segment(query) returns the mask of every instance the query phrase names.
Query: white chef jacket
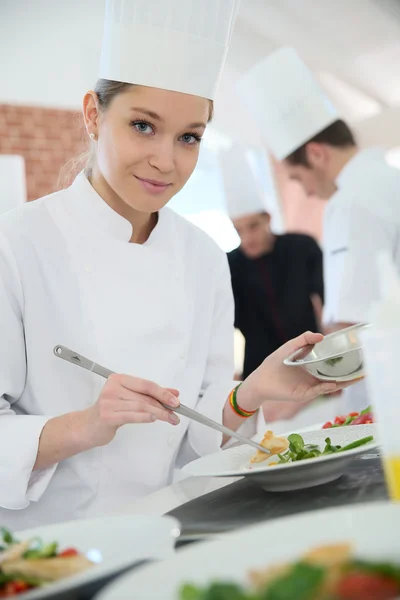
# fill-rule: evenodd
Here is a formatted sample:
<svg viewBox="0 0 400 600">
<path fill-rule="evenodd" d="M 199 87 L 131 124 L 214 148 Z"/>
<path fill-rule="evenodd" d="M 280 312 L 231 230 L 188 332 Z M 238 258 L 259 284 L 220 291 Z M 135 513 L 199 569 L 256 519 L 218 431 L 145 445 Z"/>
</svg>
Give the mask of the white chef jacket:
<svg viewBox="0 0 400 600">
<path fill-rule="evenodd" d="M 392 257 L 400 272 L 400 170 L 392 167 L 386 162 L 384 149 L 376 148 L 369 148 L 360 151 L 346 164 L 336 181 L 338 190 L 328 202 L 324 217 L 324 260 L 325 298 L 324 321 L 326 325 L 341 322 L 355 323 L 368 321 L 371 305 L 379 299 L 379 276 L 376 264 L 376 256 L 379 251 L 386 250 Z M 368 402 L 365 385 L 361 383 L 348 390 L 345 395 L 350 400 L 343 410 L 364 408 Z"/>
<path fill-rule="evenodd" d="M 114 440 L 107 446 L 87 451 L 44 470 L 32 472 L 42 428 L 51 417 L 87 408 L 95 402 L 105 382 L 101 378 L 53 356 L 53 347 L 61 344 L 114 371 L 153 380 L 163 386 L 179 389 L 183 403 L 220 422 L 225 401 L 233 385 L 233 300 L 226 256 L 207 235 L 167 208 L 160 211 L 158 224 L 144 245 L 128 243 L 132 234 L 131 224 L 111 209 L 98 195 L 82 173 L 68 189 L 43 198 L 2 216 L 0 226 L 0 523 L 14 529 L 105 513 L 109 509 L 137 497 L 146 495 L 168 484 L 175 466 L 219 449 L 222 440 L 219 433 L 183 418 L 177 428 L 163 422 L 129 425 L 119 429 Z M 249 422 L 247 435 L 254 433 Z"/>
</svg>

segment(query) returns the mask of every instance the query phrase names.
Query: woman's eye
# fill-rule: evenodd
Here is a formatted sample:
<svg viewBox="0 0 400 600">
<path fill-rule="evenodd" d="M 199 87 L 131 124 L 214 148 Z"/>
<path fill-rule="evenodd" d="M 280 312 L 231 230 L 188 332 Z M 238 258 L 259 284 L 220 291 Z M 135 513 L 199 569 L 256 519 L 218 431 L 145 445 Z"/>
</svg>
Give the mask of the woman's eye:
<svg viewBox="0 0 400 600">
<path fill-rule="evenodd" d="M 153 128 L 150 124 L 143 121 L 134 121 L 136 122 L 132 122 L 132 126 L 140 133 L 143 134 L 148 135 L 153 133 Z"/>
<path fill-rule="evenodd" d="M 189 133 L 181 136 L 181 140 L 186 144 L 190 145 L 194 145 L 199 143 L 201 142 L 201 138 L 199 135 L 195 134 L 189 134 Z"/>
</svg>

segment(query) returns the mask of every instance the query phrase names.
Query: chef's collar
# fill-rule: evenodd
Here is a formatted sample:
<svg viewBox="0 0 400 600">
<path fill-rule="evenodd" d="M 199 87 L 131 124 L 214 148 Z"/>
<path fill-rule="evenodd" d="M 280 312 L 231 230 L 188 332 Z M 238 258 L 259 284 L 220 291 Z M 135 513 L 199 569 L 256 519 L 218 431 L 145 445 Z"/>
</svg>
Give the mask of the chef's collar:
<svg viewBox="0 0 400 600">
<path fill-rule="evenodd" d="M 81 172 L 76 178 L 71 187 L 73 193 L 69 203 L 69 207 L 76 211 L 80 220 L 84 222 L 88 228 L 93 227 L 107 235 L 117 240 L 125 242 L 129 242 L 132 237 L 132 226 L 130 222 L 115 211 L 102 199 L 89 182 L 84 172 Z"/>
<path fill-rule="evenodd" d="M 336 179 L 337 188 L 340 188 L 350 182 L 356 177 L 361 177 L 365 176 L 366 172 L 369 168 L 370 163 L 373 162 L 385 160 L 385 150 L 379 147 L 370 147 L 359 151 L 348 161 L 339 174 Z"/>
</svg>

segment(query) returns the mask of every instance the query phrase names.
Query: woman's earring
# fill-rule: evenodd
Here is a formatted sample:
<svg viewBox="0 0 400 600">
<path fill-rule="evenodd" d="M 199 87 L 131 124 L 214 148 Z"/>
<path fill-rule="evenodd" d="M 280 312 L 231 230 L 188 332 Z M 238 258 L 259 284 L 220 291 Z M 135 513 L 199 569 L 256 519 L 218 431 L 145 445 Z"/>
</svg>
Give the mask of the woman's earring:
<svg viewBox="0 0 400 600">
<path fill-rule="evenodd" d="M 97 138 L 96 134 L 92 132 L 92 133 L 89 134 L 90 139 L 94 140 L 98 139 Z"/>
</svg>

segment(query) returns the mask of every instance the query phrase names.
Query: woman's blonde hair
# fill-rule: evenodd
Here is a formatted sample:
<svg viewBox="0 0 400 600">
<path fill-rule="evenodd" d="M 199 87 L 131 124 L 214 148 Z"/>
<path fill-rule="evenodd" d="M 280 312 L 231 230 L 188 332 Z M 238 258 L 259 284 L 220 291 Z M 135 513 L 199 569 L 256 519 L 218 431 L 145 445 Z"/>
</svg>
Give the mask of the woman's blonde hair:
<svg viewBox="0 0 400 600">
<path fill-rule="evenodd" d="M 63 188 L 68 186 L 76 175 L 82 170 L 89 174 L 93 166 L 95 155 L 95 143 L 89 143 L 89 147 L 84 152 L 68 161 L 61 170 L 59 181 L 59 188 Z M 99 106 L 102 111 L 106 111 L 115 97 L 136 85 L 104 79 L 99 79 L 96 84 L 94 91 L 97 95 Z M 214 112 L 214 105 L 212 100 L 209 100 L 209 121 L 212 120 Z"/>
</svg>

